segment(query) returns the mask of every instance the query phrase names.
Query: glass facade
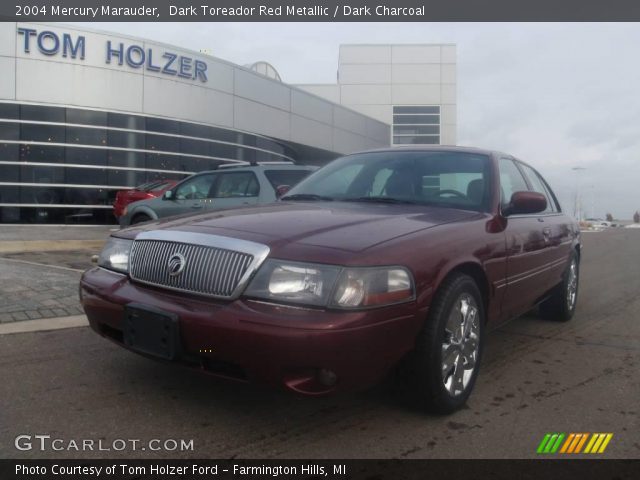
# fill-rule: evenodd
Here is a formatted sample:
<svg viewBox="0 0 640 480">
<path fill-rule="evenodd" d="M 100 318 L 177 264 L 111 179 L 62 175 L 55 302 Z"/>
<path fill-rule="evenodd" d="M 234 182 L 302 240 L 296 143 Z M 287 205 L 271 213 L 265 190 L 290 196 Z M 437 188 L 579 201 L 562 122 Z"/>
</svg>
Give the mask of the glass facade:
<svg viewBox="0 0 640 480">
<path fill-rule="evenodd" d="M 192 173 L 215 168 L 221 164 L 240 160 L 266 162 L 296 160 L 293 150 L 284 144 L 268 138 L 244 132 L 164 118 L 71 108 L 0 102 L 0 223 L 117 223 L 111 209 L 116 192 L 158 179 L 181 179 Z"/>
<path fill-rule="evenodd" d="M 434 105 L 421 105 L 411 106 L 406 105 L 402 106 L 393 106 L 393 145 L 417 145 L 440 144 L 440 106 Z"/>
</svg>

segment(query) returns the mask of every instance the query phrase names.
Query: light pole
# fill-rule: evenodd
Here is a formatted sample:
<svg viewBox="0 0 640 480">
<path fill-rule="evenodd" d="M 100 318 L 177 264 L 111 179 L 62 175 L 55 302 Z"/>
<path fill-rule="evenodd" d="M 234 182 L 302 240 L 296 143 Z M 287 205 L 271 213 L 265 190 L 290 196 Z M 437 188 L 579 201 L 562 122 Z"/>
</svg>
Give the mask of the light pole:
<svg viewBox="0 0 640 480">
<path fill-rule="evenodd" d="M 574 204 L 574 217 L 579 221 L 583 221 L 583 210 L 581 194 L 580 175 L 578 174 L 582 171 L 586 170 L 586 167 L 577 166 L 576 167 L 572 167 L 572 169 L 576 174 L 576 190 Z"/>
</svg>

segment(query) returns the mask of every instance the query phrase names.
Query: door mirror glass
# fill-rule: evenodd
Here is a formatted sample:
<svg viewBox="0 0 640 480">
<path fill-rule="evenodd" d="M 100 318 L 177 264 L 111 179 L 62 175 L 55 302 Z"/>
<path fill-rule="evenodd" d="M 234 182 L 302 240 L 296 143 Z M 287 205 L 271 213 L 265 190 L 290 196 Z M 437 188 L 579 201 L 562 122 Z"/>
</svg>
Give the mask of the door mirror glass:
<svg viewBox="0 0 640 480">
<path fill-rule="evenodd" d="M 545 211 L 547 207 L 547 201 L 545 196 L 539 192 L 525 191 L 518 191 L 513 193 L 511 200 L 504 212 L 505 216 L 517 214 L 528 214 L 539 213 Z"/>
<path fill-rule="evenodd" d="M 165 191 L 162 198 L 164 199 L 162 200 L 172 200 L 173 198 L 173 192 L 172 190 L 168 190 L 166 191 Z"/>
</svg>

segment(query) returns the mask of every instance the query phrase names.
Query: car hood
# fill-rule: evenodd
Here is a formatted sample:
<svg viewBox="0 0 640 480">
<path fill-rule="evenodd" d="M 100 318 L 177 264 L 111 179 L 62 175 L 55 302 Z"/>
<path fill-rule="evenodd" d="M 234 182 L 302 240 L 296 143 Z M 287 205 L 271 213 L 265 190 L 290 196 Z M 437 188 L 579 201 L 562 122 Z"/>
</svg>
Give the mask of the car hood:
<svg viewBox="0 0 640 480">
<path fill-rule="evenodd" d="M 159 229 L 208 233 L 257 242 L 268 245 L 274 251 L 297 245 L 329 248 L 351 252 L 360 252 L 390 240 L 447 223 L 456 222 L 478 217 L 479 213 L 463 210 L 413 205 L 372 204 L 345 202 L 308 203 L 304 202 L 281 202 L 253 208 L 241 208 L 163 220 L 156 223 L 134 227 L 121 231 L 118 235 L 133 238 L 138 232 Z"/>
</svg>

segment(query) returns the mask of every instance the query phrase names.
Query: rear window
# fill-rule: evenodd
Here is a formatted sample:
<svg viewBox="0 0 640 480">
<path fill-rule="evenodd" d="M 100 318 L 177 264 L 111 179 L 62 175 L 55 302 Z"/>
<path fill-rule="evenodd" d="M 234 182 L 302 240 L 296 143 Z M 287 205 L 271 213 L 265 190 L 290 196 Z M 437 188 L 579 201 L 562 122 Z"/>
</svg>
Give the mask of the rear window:
<svg viewBox="0 0 640 480">
<path fill-rule="evenodd" d="M 292 187 L 308 176 L 312 172 L 305 170 L 265 170 L 265 175 L 274 189 L 280 186 L 288 186 Z"/>
<path fill-rule="evenodd" d="M 171 185 L 171 182 L 162 182 L 149 186 L 146 190 L 146 191 L 153 192 L 161 191 Z"/>
<path fill-rule="evenodd" d="M 153 182 L 148 182 L 137 186 L 133 189 L 143 191 L 148 191 L 153 188 L 158 184 L 158 181 L 151 181 Z"/>
</svg>

